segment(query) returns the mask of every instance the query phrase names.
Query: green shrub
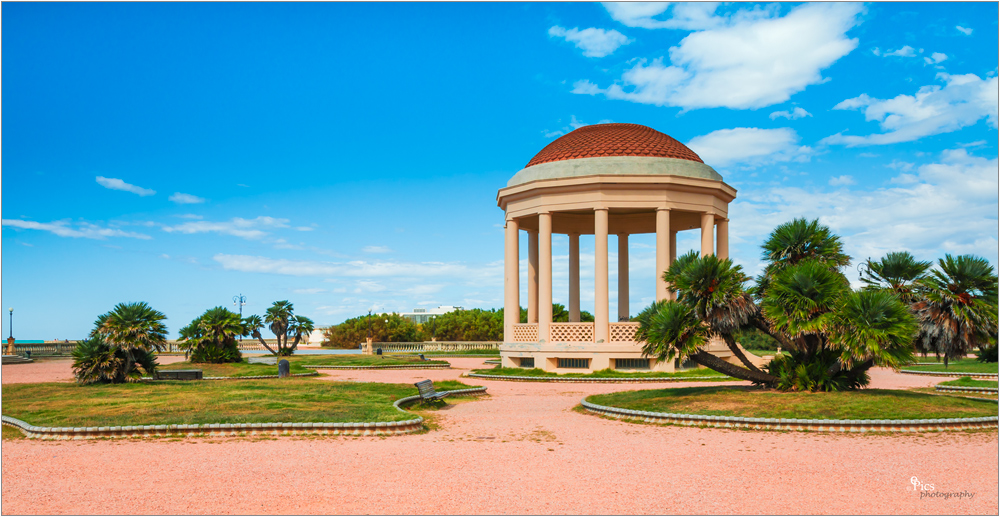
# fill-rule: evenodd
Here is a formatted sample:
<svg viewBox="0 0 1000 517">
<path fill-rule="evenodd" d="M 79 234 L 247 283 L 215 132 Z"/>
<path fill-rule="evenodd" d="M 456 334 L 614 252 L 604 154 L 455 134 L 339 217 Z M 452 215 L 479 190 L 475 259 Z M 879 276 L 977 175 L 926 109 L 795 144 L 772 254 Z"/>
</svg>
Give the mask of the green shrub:
<svg viewBox="0 0 1000 517">
<path fill-rule="evenodd" d="M 814 357 L 807 358 L 805 352 L 793 350 L 787 355 L 781 355 L 773 359 L 765 368 L 772 375 L 778 378 L 777 389 L 785 391 L 793 390 L 798 391 L 842 391 L 848 389 L 857 389 L 867 385 L 870 379 L 865 370 L 852 374 L 849 370 L 835 369 L 831 371 L 830 365 L 837 365 L 837 353 L 830 350 L 819 351 Z"/>
<path fill-rule="evenodd" d="M 81 384 L 138 382 L 144 374 L 150 376 L 155 375 L 157 365 L 155 356 L 151 351 L 139 348 L 130 350 L 110 344 L 100 335 L 95 336 L 78 342 L 72 353 L 74 361 L 72 368 L 77 381 Z"/>
<path fill-rule="evenodd" d="M 980 347 L 977 353 L 977 361 L 984 363 L 998 363 L 998 347 L 995 343 L 993 346 L 984 347 Z"/>
</svg>

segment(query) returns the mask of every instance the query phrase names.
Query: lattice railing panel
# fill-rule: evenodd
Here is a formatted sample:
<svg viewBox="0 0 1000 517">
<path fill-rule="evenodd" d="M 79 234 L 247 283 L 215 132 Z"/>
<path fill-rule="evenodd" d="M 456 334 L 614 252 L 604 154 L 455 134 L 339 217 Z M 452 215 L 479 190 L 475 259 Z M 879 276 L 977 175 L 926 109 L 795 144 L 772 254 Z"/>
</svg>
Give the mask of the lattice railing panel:
<svg viewBox="0 0 1000 517">
<path fill-rule="evenodd" d="M 513 324 L 513 342 L 538 342 L 538 324 Z"/>
<path fill-rule="evenodd" d="M 561 342 L 583 342 L 594 343 L 594 324 L 591 322 L 574 322 L 572 323 L 552 323 L 550 326 L 550 342 L 554 343 Z"/>
<path fill-rule="evenodd" d="M 639 327 L 639 322 L 613 322 L 609 324 L 609 336 L 611 342 L 636 342 L 635 334 Z"/>
</svg>

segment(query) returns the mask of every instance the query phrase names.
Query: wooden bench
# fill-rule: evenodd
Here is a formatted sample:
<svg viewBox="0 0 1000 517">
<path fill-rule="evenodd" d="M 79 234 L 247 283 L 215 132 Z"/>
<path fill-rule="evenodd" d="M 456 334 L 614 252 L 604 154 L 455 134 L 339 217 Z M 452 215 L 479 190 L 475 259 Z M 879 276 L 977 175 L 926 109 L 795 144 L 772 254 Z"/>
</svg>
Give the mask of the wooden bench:
<svg viewBox="0 0 1000 517">
<path fill-rule="evenodd" d="M 426 380 L 415 383 L 415 385 L 418 389 L 420 397 L 424 401 L 435 400 L 439 400 L 443 399 L 446 393 L 438 392 L 435 389 L 431 380 Z"/>
<path fill-rule="evenodd" d="M 195 370 L 163 370 L 157 371 L 157 379 L 164 380 L 164 379 L 175 380 L 199 380 L 203 379 L 203 371 L 199 369 Z"/>
</svg>

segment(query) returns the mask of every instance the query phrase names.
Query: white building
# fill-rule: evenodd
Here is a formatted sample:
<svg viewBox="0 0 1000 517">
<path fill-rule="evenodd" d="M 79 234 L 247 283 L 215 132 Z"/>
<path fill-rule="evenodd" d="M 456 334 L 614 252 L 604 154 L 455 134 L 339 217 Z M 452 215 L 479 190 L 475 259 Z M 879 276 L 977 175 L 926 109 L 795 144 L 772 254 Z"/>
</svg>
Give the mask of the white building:
<svg viewBox="0 0 1000 517">
<path fill-rule="evenodd" d="M 463 307 L 453 306 L 441 306 L 432 309 L 416 308 L 411 312 L 398 313 L 399 315 L 412 321 L 418 324 L 426 323 L 430 318 L 458 310 L 463 310 Z"/>
</svg>

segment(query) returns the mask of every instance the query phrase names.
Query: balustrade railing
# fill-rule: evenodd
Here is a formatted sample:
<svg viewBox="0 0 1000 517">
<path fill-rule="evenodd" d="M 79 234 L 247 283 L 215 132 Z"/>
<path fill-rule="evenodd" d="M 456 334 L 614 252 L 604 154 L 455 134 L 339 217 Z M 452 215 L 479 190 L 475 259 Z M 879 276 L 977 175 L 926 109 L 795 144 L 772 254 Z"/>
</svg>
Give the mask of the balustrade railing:
<svg viewBox="0 0 1000 517">
<path fill-rule="evenodd" d="M 567 323 L 561 322 L 559 323 L 551 323 L 549 331 L 550 337 L 549 342 L 553 343 L 566 342 L 581 342 L 590 343 L 594 342 L 594 322 L 577 322 Z"/>
<path fill-rule="evenodd" d="M 639 322 L 613 322 L 609 324 L 609 342 L 626 342 L 633 343 L 637 341 L 635 335 L 639 328 Z"/>
</svg>

